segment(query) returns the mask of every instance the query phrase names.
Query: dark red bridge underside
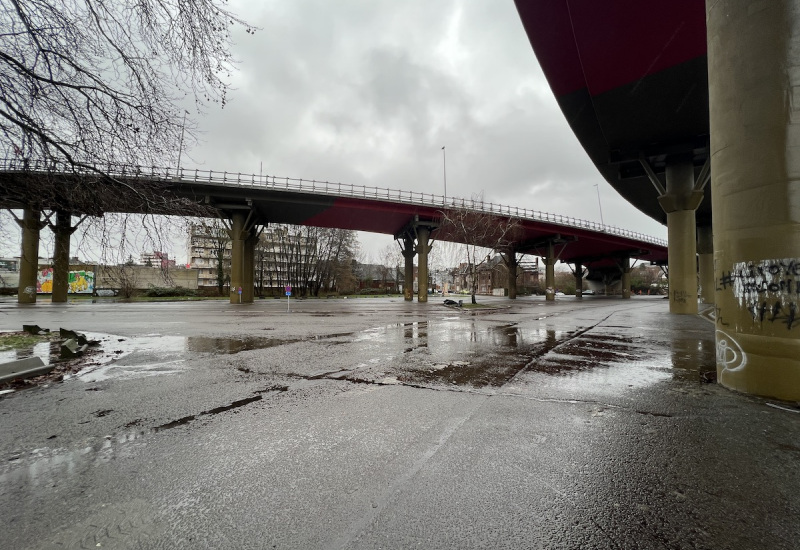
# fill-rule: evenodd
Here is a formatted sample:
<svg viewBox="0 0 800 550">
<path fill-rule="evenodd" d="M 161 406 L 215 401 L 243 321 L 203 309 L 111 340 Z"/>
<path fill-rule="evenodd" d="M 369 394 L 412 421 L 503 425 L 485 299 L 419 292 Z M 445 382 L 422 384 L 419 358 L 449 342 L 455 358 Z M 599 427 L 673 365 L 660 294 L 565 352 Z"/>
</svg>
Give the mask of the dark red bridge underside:
<svg viewBox="0 0 800 550">
<path fill-rule="evenodd" d="M 666 218 L 657 201 L 657 195 L 639 162 L 640 155 L 646 157 L 657 172 L 662 174 L 668 155 L 683 155 L 692 157 L 698 171 L 707 158 L 709 133 L 705 6 L 703 0 L 616 0 L 609 2 L 593 0 L 515 0 L 521 20 L 544 73 L 568 122 L 591 159 L 605 179 L 626 199 L 652 218 L 664 223 Z M 710 196 L 707 190 L 706 199 L 698 210 L 698 224 L 710 223 Z"/>
<path fill-rule="evenodd" d="M 213 204 L 230 205 L 251 205 L 255 214 L 254 221 L 261 223 L 283 223 L 355 230 L 396 235 L 414 221 L 439 223 L 443 216 L 443 208 L 439 206 L 428 206 L 383 200 L 332 196 L 254 188 L 240 188 L 195 184 L 189 191 L 185 185 L 180 193 Z M 564 261 L 581 263 L 597 268 L 615 265 L 615 259 L 624 256 L 639 258 L 645 261 L 667 264 L 667 247 L 632 236 L 622 236 L 551 221 L 540 221 L 521 218 L 513 237 L 518 246 L 518 252 L 542 256 L 546 254 L 546 240 L 556 239 L 556 251 Z M 434 230 L 433 239 L 461 242 L 465 240 L 441 230 Z M 497 223 L 507 223 L 508 216 L 493 215 Z M 479 245 L 492 245 L 478 242 Z"/>
<path fill-rule="evenodd" d="M 266 186 L 152 178 L 144 178 L 151 185 L 163 185 L 164 196 L 178 196 L 208 206 L 228 217 L 238 213 L 246 215 L 249 224 L 265 225 L 275 223 L 282 223 L 373 232 L 396 236 L 416 223 L 437 228 L 443 217 L 443 207 L 389 199 L 363 198 L 283 189 Z M 597 269 L 614 266 L 620 257 L 629 257 L 665 264 L 667 260 L 667 250 L 665 246 L 648 242 L 648 238 L 619 230 L 600 231 L 580 226 L 590 223 L 549 215 L 546 221 L 515 217 L 513 240 L 518 253 L 543 256 L 547 253 L 547 241 L 554 241 L 559 260 L 578 262 Z M 62 174 L 37 174 L 0 171 L 0 208 L 34 208 L 42 210 L 64 210 L 76 215 L 85 213 L 79 203 L 69 199 L 76 181 Z M 169 210 L 160 211 L 152 202 L 145 205 L 138 200 L 105 202 L 101 201 L 92 205 L 105 211 L 124 211 L 129 213 L 176 214 L 175 206 L 179 201 L 166 201 Z M 37 178 L 44 178 L 55 185 L 51 194 L 40 194 L 33 197 L 24 192 L 25 186 Z M 98 181 L 91 185 L 101 199 L 114 191 L 126 189 L 106 182 Z M 433 231 L 432 239 L 465 242 L 467 238 L 449 234 L 444 226 Z M 509 215 L 493 214 L 486 216 L 485 223 L 508 224 Z M 126 179 L 129 188 L 135 188 L 143 179 Z M 477 241 L 472 243 L 491 248 L 494 243 Z M 195 215 L 196 209 L 186 211 L 185 215 Z M 475 235 L 469 235 L 469 241 L 475 241 Z"/>
</svg>

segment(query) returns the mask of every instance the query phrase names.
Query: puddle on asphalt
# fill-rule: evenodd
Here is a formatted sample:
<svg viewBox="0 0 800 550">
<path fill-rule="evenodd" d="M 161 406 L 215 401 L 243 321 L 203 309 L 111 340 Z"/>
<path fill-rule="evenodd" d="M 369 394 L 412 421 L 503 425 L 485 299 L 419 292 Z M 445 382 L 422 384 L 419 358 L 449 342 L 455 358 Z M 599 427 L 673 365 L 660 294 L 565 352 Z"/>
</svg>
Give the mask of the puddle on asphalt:
<svg viewBox="0 0 800 550">
<path fill-rule="evenodd" d="M 32 357 L 39 357 L 46 366 L 51 363 L 59 360 L 60 356 L 60 342 L 56 341 L 43 341 L 30 346 L 11 350 L 0 351 L 0 363 L 4 363 Z"/>
<path fill-rule="evenodd" d="M 284 340 L 264 337 L 240 337 L 168 336 L 155 334 L 133 337 L 126 337 L 97 333 L 85 333 L 88 338 L 98 340 L 100 344 L 98 353 L 92 355 L 86 368 L 76 374 L 77 379 L 87 382 L 96 382 L 113 378 L 117 379 L 180 373 L 187 368 L 186 361 L 194 355 L 203 354 L 224 355 L 259 349 L 265 349 L 298 341 L 297 339 Z"/>
<path fill-rule="evenodd" d="M 673 379 L 696 382 L 702 382 L 703 365 L 714 365 L 714 341 L 690 338 L 671 341 L 670 348 L 642 338 L 605 333 L 605 329 L 615 327 L 602 327 L 599 331 L 588 333 L 560 344 L 550 353 L 531 363 L 525 371 L 533 375 L 546 375 L 551 378 L 560 378 L 567 384 L 585 384 L 589 387 L 609 387 L 638 388 Z"/>
<path fill-rule="evenodd" d="M 526 365 L 534 354 L 544 353 L 568 333 L 539 327 L 523 328 L 514 323 L 493 324 L 462 317 L 448 317 L 438 320 L 405 322 L 369 329 L 355 334 L 341 335 L 342 343 L 353 345 L 353 356 L 372 358 L 352 367 L 353 374 L 335 376 L 353 381 L 378 383 L 387 379 L 409 385 L 429 386 L 433 385 L 481 387 L 503 385 Z M 329 340 L 325 343 L 341 343 Z"/>
<path fill-rule="evenodd" d="M 482 388 L 503 386 L 521 371 L 535 375 L 571 379 L 573 383 L 585 382 L 591 384 L 597 382 L 631 388 L 639 387 L 670 379 L 677 379 L 697 382 L 701 380 L 701 365 L 714 365 L 714 341 L 695 338 L 656 344 L 643 339 L 628 327 L 600 327 L 584 333 L 582 328 L 572 333 L 534 325 L 519 325 L 515 323 L 493 324 L 458 317 L 418 322 L 406 322 L 376 328 L 350 335 L 340 335 L 343 342 L 354 346 L 353 355 L 373 358 L 333 377 L 358 382 L 380 383 L 386 379 L 408 385 Z"/>
</svg>

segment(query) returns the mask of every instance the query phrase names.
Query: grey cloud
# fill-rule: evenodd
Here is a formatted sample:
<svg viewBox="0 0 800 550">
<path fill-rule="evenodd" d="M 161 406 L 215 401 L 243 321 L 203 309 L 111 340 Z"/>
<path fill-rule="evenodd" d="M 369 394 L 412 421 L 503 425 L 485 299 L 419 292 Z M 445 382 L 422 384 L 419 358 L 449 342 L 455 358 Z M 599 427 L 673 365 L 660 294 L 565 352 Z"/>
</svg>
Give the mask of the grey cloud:
<svg viewBox="0 0 800 550">
<path fill-rule="evenodd" d="M 441 147 L 446 145 L 448 194 L 468 197 L 483 190 L 487 200 L 599 220 L 595 183 L 599 183 L 605 218 L 617 217 L 615 224 L 663 236 L 664 230 L 624 202 L 601 178 L 574 137 L 549 90 L 511 1 L 475 0 L 385 2 L 308 0 L 274 1 L 238 0 L 233 7 L 261 29 L 255 36 L 237 33 L 235 55 L 240 62 L 229 104 L 198 119 L 204 141 L 189 152 L 190 159 L 214 170 L 257 172 L 261 161 L 267 174 L 443 193 L 443 158 Z"/>
</svg>

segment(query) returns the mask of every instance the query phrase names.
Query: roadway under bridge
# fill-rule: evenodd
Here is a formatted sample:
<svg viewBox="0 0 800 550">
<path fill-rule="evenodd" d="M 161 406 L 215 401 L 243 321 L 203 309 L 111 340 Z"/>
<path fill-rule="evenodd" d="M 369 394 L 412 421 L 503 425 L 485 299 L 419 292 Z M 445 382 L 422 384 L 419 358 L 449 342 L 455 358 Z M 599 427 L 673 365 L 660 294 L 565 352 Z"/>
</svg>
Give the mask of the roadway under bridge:
<svg viewBox="0 0 800 550">
<path fill-rule="evenodd" d="M 637 260 L 667 266 L 667 243 L 652 237 L 569 217 L 489 203 L 406 191 L 334 183 L 207 171 L 143 170 L 130 167 L 79 174 L 50 169 L 32 164 L 6 162 L 0 174 L 1 207 L 23 209 L 23 237 L 19 300 L 22 304 L 35 302 L 35 276 L 37 267 L 39 231 L 55 216 L 55 223 L 49 223 L 56 236 L 57 247 L 54 262 L 54 301 L 66 301 L 66 277 L 72 218 L 110 211 L 136 213 L 196 215 L 199 210 L 227 220 L 232 244 L 231 303 L 254 301 L 254 252 L 260 229 L 273 222 L 390 234 L 400 243 L 405 261 L 405 281 L 413 280 L 413 260 L 417 257 L 419 281 L 427 280 L 428 254 L 435 239 L 491 247 L 501 254 L 510 272 L 516 272 L 518 258 L 525 254 L 542 256 L 546 267 L 546 287 L 554 289 L 554 265 L 558 260 L 570 264 L 576 277 L 576 289 L 581 289 L 583 276 L 622 280 L 623 296 L 629 298 L 631 261 Z M 169 201 L 107 200 L 84 201 L 84 195 L 71 190 L 86 183 L 90 179 L 99 196 L 112 194 L 112 190 L 156 189 L 159 196 L 175 198 Z M 53 192 L 39 195 L 35 200 L 23 190 L 37 187 L 44 180 Z M 516 280 L 509 277 L 509 298 L 516 298 Z M 427 301 L 427 285 L 419 285 L 418 301 Z M 489 231 L 469 230 L 468 224 L 497 228 Z M 405 300 L 413 300 L 412 287 L 406 284 Z M 175 205 L 186 205 L 184 210 L 175 211 Z M 549 291 L 546 298 L 555 299 L 555 292 Z"/>
</svg>

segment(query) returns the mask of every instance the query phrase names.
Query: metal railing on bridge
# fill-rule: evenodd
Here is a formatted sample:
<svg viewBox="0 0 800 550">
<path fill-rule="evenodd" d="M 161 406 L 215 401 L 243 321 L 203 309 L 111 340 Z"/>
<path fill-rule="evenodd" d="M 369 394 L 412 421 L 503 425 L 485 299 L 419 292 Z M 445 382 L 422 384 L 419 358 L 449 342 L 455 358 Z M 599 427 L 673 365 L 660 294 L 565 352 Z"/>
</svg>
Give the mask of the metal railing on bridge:
<svg viewBox="0 0 800 550">
<path fill-rule="evenodd" d="M 666 247 L 666 240 L 621 228 L 572 217 L 488 202 L 419 192 L 333 182 L 255 174 L 250 174 L 193 169 L 179 169 L 125 165 L 98 167 L 93 171 L 88 168 L 77 170 L 72 166 L 5 158 L 0 164 L 0 170 L 8 172 L 27 172 L 56 174 L 97 173 L 125 179 L 140 179 L 255 188 L 377 200 L 382 200 L 436 208 L 460 208 L 483 213 L 501 215 L 534 221 L 546 222 L 623 237 Z"/>
</svg>

